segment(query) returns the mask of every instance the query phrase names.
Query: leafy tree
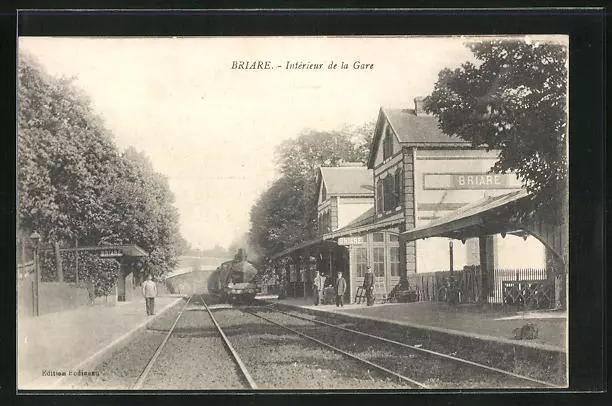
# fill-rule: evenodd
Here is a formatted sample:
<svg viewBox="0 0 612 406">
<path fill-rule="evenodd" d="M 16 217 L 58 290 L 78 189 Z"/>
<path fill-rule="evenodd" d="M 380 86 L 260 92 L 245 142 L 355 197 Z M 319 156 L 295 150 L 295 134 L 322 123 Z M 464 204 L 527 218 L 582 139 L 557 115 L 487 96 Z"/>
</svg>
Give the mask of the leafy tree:
<svg viewBox="0 0 612 406">
<path fill-rule="evenodd" d="M 174 200 L 166 178 L 155 171 L 145 155 L 133 149 L 120 153 L 100 118 L 94 114 L 87 98 L 68 79 L 51 77 L 28 55 L 20 54 L 18 69 L 18 134 L 17 151 L 18 223 L 21 230 L 37 230 L 45 243 L 58 242 L 64 245 L 78 245 L 138 244 L 151 254 L 128 265 L 160 276 L 174 267 L 181 242 L 178 227 L 178 213 L 173 204 Z M 114 283 L 114 268 L 84 257 L 82 267 L 83 275 L 99 286 L 97 293 L 105 292 L 107 284 Z M 52 275 L 54 271 L 44 265 L 43 272 Z"/>
<path fill-rule="evenodd" d="M 270 188 L 265 191 L 252 208 L 250 215 L 251 220 L 250 239 L 253 245 L 257 245 L 266 256 L 295 245 L 308 238 L 304 222 L 304 214 L 309 208 L 305 205 L 309 202 L 304 198 L 304 189 L 305 183 L 303 178 L 282 177 L 274 182 Z"/>
<path fill-rule="evenodd" d="M 50 78 L 32 59 L 22 54 L 18 69 L 19 78 L 18 133 L 17 151 L 19 214 L 20 225 L 27 229 L 37 229 L 49 241 L 72 241 L 77 237 L 85 243 L 104 241 L 112 232 L 105 226 L 109 221 L 110 208 L 102 205 L 100 199 L 106 192 L 109 186 L 118 175 L 114 169 L 119 157 L 110 137 L 100 121 L 92 112 L 87 98 L 71 85 L 70 80 Z"/>
<path fill-rule="evenodd" d="M 426 99 L 425 108 L 438 116 L 440 127 L 446 134 L 454 134 L 471 142 L 475 146 L 485 145 L 490 149 L 500 149 L 499 158 L 491 170 L 498 173 L 516 172 L 528 190 L 538 196 L 541 201 L 549 201 L 566 189 L 568 167 L 566 146 L 567 142 L 567 48 L 561 44 L 543 41 L 503 40 L 488 40 L 468 45 L 479 63 L 467 62 L 453 71 L 446 69 L 440 72 L 438 80 L 430 97 Z"/>
<path fill-rule="evenodd" d="M 156 276 L 160 276 L 172 270 L 176 265 L 180 249 L 181 239 L 178 227 L 179 214 L 174 205 L 174 197 L 164 176 L 154 171 L 153 167 L 147 156 L 133 148 L 128 148 L 122 155 L 122 161 L 119 168 L 122 172 L 122 177 L 116 181 L 105 197 L 108 204 L 114 207 L 113 228 L 115 232 L 113 236 L 113 242 L 119 244 L 131 243 L 137 244 L 149 252 L 149 256 L 138 260 L 144 272 L 151 273 Z"/>
<path fill-rule="evenodd" d="M 365 164 L 375 123 L 368 123 L 359 127 L 347 126 L 338 131 L 325 132 L 306 129 L 295 139 L 289 139 L 280 144 L 276 152 L 276 163 L 282 175 L 261 196 L 251 210 L 251 219 L 250 242 L 261 255 L 268 256 L 314 237 L 316 228 L 316 171 L 319 166 L 337 166 L 346 162 L 360 162 Z"/>
</svg>

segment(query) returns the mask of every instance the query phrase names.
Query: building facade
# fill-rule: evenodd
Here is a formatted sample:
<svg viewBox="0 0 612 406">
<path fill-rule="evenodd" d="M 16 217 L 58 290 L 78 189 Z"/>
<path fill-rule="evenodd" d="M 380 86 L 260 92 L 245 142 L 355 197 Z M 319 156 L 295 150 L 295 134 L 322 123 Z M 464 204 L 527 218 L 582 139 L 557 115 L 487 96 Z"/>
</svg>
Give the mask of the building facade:
<svg viewBox="0 0 612 406">
<path fill-rule="evenodd" d="M 413 109 L 380 109 L 366 167 L 320 168 L 318 180 L 318 215 L 319 233 L 315 241 L 284 253 L 286 255 L 297 250 L 316 254 L 321 271 L 334 277 L 338 270 L 346 275 L 349 285 L 348 299 L 353 300 L 358 287 L 362 285 L 366 266 L 372 266 L 376 281 L 375 291 L 378 296 L 386 296 L 402 278 L 412 274 L 461 269 L 466 265 L 479 265 L 483 257 L 494 267 L 504 266 L 545 267 L 545 247 L 535 239 L 503 238 L 498 235 L 463 240 L 459 243 L 449 243 L 449 238 L 430 238 L 414 241 L 402 241 L 399 237 L 402 233 L 449 215 L 459 209 L 488 197 L 500 196 L 523 188 L 515 174 L 492 174 L 490 169 L 497 160 L 499 151 L 488 151 L 484 148 L 475 148 L 462 139 L 444 134 L 439 128 L 436 118 L 423 112 L 423 98 L 416 98 Z M 517 249 L 530 254 L 520 257 L 504 254 Z"/>
</svg>

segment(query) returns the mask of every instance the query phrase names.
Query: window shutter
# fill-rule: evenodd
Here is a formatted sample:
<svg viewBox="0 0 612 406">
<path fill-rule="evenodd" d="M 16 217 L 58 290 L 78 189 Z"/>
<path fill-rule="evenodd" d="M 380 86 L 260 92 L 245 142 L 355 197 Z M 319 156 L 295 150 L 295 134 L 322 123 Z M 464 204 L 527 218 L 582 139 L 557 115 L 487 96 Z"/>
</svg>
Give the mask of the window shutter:
<svg viewBox="0 0 612 406">
<path fill-rule="evenodd" d="M 402 170 L 398 169 L 395 174 L 395 186 L 396 202 L 396 206 L 402 206 L 403 204 L 402 183 L 403 185 L 402 178 Z"/>
<path fill-rule="evenodd" d="M 394 176 L 389 173 L 384 179 L 384 211 L 392 210 L 395 206 L 394 199 L 395 190 L 394 185 Z"/>
<path fill-rule="evenodd" d="M 383 202 L 384 198 L 383 195 L 384 191 L 382 179 L 379 179 L 377 182 L 376 204 L 376 211 L 380 214 L 383 210 Z"/>
</svg>

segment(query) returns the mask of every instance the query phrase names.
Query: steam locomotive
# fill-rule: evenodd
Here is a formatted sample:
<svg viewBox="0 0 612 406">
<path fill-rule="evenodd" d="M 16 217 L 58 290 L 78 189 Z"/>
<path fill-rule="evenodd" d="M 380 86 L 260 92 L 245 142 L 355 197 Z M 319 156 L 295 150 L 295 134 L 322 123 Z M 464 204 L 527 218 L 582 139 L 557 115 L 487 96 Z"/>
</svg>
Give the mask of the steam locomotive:
<svg viewBox="0 0 612 406">
<path fill-rule="evenodd" d="M 237 258 L 232 261 L 224 262 L 213 272 L 208 281 L 208 291 L 221 297 L 224 302 L 233 303 L 248 303 L 252 302 L 256 295 L 257 289 L 254 279 L 257 273 L 257 269 L 249 262 L 237 255 Z"/>
</svg>

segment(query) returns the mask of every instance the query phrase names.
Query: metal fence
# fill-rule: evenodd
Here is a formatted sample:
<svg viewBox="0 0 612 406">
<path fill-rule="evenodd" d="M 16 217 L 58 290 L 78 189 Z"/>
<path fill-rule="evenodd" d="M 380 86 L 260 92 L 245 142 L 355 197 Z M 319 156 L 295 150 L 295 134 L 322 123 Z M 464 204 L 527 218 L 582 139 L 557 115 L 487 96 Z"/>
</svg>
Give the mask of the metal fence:
<svg viewBox="0 0 612 406">
<path fill-rule="evenodd" d="M 504 303 L 504 297 L 507 292 L 504 291 L 504 282 L 515 281 L 543 281 L 547 280 L 547 271 L 543 268 L 521 268 L 519 269 L 494 269 L 493 274 L 493 287 L 491 296 L 489 298 L 489 303 Z"/>
</svg>

